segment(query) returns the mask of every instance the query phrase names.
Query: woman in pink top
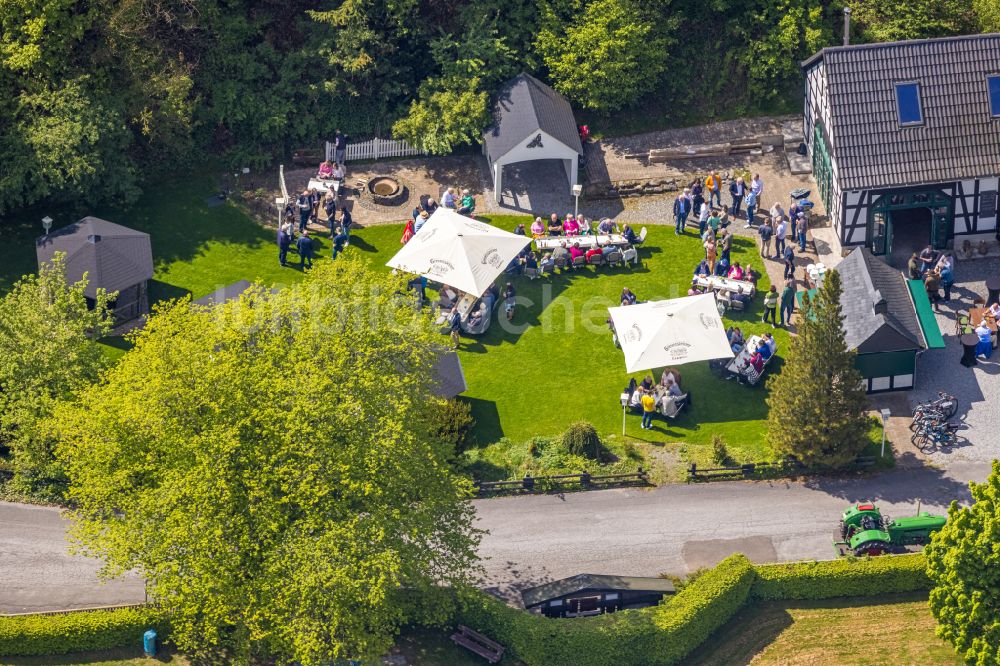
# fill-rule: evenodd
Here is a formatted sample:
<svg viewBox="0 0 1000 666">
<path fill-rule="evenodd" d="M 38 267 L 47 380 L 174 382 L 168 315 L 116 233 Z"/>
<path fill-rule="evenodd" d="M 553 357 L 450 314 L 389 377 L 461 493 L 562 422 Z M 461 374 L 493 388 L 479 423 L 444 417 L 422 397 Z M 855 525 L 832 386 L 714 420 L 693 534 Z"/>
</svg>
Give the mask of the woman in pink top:
<svg viewBox="0 0 1000 666">
<path fill-rule="evenodd" d="M 332 165 L 329 161 L 325 161 L 320 164 L 317 175 L 319 179 L 323 180 L 332 179 L 334 170 Z"/>
<path fill-rule="evenodd" d="M 546 235 L 546 229 L 544 223 L 540 217 L 536 217 L 530 228 L 532 236 L 535 238 L 540 238 Z"/>
<path fill-rule="evenodd" d="M 743 280 L 744 274 L 743 270 L 738 262 L 730 268 L 728 274 L 728 278 L 736 280 Z"/>
<path fill-rule="evenodd" d="M 563 224 L 563 229 L 566 236 L 574 236 L 579 235 L 580 229 L 579 224 L 574 217 L 571 215 L 566 218 Z"/>
<path fill-rule="evenodd" d="M 584 251 L 580 248 L 579 243 L 574 243 L 569 249 L 571 256 L 574 260 L 579 257 L 584 257 L 585 255 Z"/>
</svg>

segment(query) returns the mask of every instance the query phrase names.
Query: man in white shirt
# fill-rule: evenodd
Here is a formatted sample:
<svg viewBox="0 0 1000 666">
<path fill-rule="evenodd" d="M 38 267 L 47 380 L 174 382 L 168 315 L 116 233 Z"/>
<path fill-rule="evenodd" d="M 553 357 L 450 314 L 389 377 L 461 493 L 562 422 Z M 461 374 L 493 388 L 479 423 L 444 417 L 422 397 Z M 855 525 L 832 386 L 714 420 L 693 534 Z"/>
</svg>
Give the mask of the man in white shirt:
<svg viewBox="0 0 1000 666">
<path fill-rule="evenodd" d="M 750 188 L 752 192 L 756 195 L 757 200 L 759 201 L 761 197 L 763 192 L 764 186 L 763 182 L 759 174 L 755 174 L 752 179 Z"/>
<path fill-rule="evenodd" d="M 775 229 L 775 233 L 774 237 L 775 241 L 775 252 L 776 250 L 775 258 L 780 258 L 784 250 L 787 231 L 787 226 L 784 218 L 776 218 L 779 220 Z"/>
</svg>

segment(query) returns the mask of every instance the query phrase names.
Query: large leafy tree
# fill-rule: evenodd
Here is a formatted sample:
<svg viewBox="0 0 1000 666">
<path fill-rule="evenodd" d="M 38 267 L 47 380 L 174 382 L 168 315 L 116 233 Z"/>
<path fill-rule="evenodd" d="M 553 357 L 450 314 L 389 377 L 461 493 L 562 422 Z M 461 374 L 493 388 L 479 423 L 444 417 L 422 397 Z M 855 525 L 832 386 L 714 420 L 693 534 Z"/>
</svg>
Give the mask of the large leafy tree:
<svg viewBox="0 0 1000 666">
<path fill-rule="evenodd" d="M 47 420 L 59 402 L 73 399 L 74 394 L 96 381 L 107 360 L 96 340 L 109 332 L 111 324 L 107 294 L 99 292 L 95 301 L 89 304 L 85 295 L 86 281 L 71 284 L 66 281 L 63 256 L 58 253 L 51 263 L 42 265 L 38 274 L 24 277 L 0 301 L 0 441 L 12 450 L 15 473 L 15 484 L 20 490 L 50 498 L 58 498 L 63 490 L 64 477 L 54 455 L 54 442 Z"/>
<path fill-rule="evenodd" d="M 769 396 L 768 441 L 777 453 L 794 456 L 806 464 L 839 466 L 854 460 L 867 443 L 868 421 L 866 415 L 867 403 L 861 375 L 855 366 L 856 352 L 848 349 L 842 325 L 843 316 L 840 301 L 842 290 L 840 276 L 833 271 L 828 273 L 814 300 L 807 299 L 798 323 L 798 335 L 792 338 L 790 351 L 781 372 L 768 379 Z"/>
<path fill-rule="evenodd" d="M 1000 663 L 1000 538 L 1000 462 L 994 460 L 992 472 L 984 484 L 970 483 L 973 504 L 962 508 L 954 501 L 949 508 L 947 525 L 937 533 L 925 551 L 928 574 L 933 584 L 929 602 L 931 610 L 938 622 L 937 634 L 951 642 L 967 664 L 994 665 Z"/>
<path fill-rule="evenodd" d="M 856 31 L 854 41 L 882 42 L 942 37 L 976 32 L 975 5 L 961 0 L 914 0 L 903 3 L 897 3 L 890 0 L 864 0 L 851 4 Z"/>
<path fill-rule="evenodd" d="M 667 67 L 668 47 L 674 42 L 670 32 L 676 24 L 668 13 L 664 2 L 639 2 L 635 0 L 558 0 L 543 3 L 543 26 L 538 35 L 536 46 L 557 90 L 584 107 L 599 111 L 613 111 L 634 103 L 645 94 L 655 89 Z"/>
<path fill-rule="evenodd" d="M 461 586 L 475 571 L 476 532 L 473 528 L 468 484 L 449 467 L 450 446 L 434 436 L 438 425 L 431 367 L 441 348 L 441 338 L 405 296 L 405 278 L 372 272 L 360 262 L 340 261 L 317 267 L 305 283 L 274 294 L 255 287 L 240 300 L 207 311 L 179 302 L 158 310 L 134 340 L 136 347 L 75 405 L 61 411 L 59 421 L 77 523 L 76 534 L 87 550 L 104 558 L 110 574 L 135 568 L 147 578 L 150 594 L 170 614 L 172 640 L 187 653 L 212 653 L 241 662 L 259 654 L 309 664 L 375 656 L 387 649 L 400 623 L 414 619 L 409 601 L 431 595 L 442 585 Z M 422 619 L 442 619 L 445 605 L 425 603 Z"/>
</svg>

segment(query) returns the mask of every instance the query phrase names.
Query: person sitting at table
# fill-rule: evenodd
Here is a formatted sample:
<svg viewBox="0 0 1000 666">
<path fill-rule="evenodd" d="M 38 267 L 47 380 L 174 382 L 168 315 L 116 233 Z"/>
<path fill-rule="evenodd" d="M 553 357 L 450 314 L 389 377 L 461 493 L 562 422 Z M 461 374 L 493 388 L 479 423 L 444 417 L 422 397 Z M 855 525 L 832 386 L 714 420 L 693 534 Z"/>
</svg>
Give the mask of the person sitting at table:
<svg viewBox="0 0 1000 666">
<path fill-rule="evenodd" d="M 570 256 L 574 261 L 580 257 L 585 257 L 585 253 L 580 247 L 578 242 L 574 242 L 569 249 Z"/>
<path fill-rule="evenodd" d="M 582 215 L 577 217 L 577 222 L 579 226 L 579 233 L 582 235 L 589 235 L 592 230 L 590 222 Z"/>
<path fill-rule="evenodd" d="M 763 339 L 756 345 L 756 353 L 760 355 L 762 359 L 766 362 L 771 356 L 773 352 L 770 346 Z"/>
<path fill-rule="evenodd" d="M 515 228 L 513 232 L 516 235 L 522 236 L 526 236 L 526 231 L 524 223 L 519 223 Z"/>
<path fill-rule="evenodd" d="M 626 242 L 631 245 L 636 243 L 637 237 L 634 232 L 628 224 L 624 224 L 622 230 L 621 234 Z"/>
<path fill-rule="evenodd" d="M 755 288 L 760 276 L 752 267 L 749 263 L 744 267 L 744 280 L 752 283 Z"/>
<path fill-rule="evenodd" d="M 442 205 L 446 208 L 454 210 L 457 208 L 457 200 L 454 188 L 452 187 L 448 187 L 445 192 L 442 198 Z"/>
<path fill-rule="evenodd" d="M 414 220 L 414 232 L 418 234 L 423 225 L 424 226 L 429 218 L 428 212 L 424 211 L 420 211 L 416 216 Z"/>
<path fill-rule="evenodd" d="M 543 272 L 549 272 L 553 271 L 555 266 L 555 262 L 553 258 L 551 253 L 545 252 L 539 264 L 539 266 Z"/>
<path fill-rule="evenodd" d="M 634 412 L 641 410 L 642 406 L 642 398 L 645 393 L 641 387 L 637 387 L 633 392 L 630 398 L 629 405 L 630 410 Z"/>
<path fill-rule="evenodd" d="M 319 166 L 317 173 L 317 178 L 321 180 L 328 180 L 332 179 L 334 170 L 333 165 L 331 162 L 324 160 Z"/>
<path fill-rule="evenodd" d="M 562 267 L 570 263 L 571 257 L 570 253 L 566 246 L 565 241 L 552 251 L 552 257 L 556 264 Z"/>
<path fill-rule="evenodd" d="M 764 341 L 771 351 L 771 355 L 775 354 L 777 349 L 777 343 L 772 334 L 770 333 L 764 333 L 762 337 Z"/>
<path fill-rule="evenodd" d="M 482 322 L 484 315 L 484 307 L 480 307 L 473 310 L 470 314 L 468 318 L 468 324 L 470 328 L 475 328 L 479 326 Z"/>
<path fill-rule="evenodd" d="M 714 270 L 714 274 L 718 277 L 727 277 L 730 267 L 728 259 L 720 259 L 716 264 Z"/>
<path fill-rule="evenodd" d="M 654 384 L 653 379 L 651 375 L 646 375 L 642 381 L 641 380 L 640 386 L 643 390 L 647 391 L 651 391 Z"/>
<path fill-rule="evenodd" d="M 457 212 L 462 215 L 471 216 L 474 214 L 475 206 L 475 198 L 473 197 L 468 189 L 462 189 L 462 197 L 459 203 L 459 208 Z"/>
<path fill-rule="evenodd" d="M 734 280 L 738 280 L 742 281 L 744 273 L 742 268 L 739 262 L 735 262 L 731 267 L 728 272 L 727 277 Z"/>
<path fill-rule="evenodd" d="M 667 397 L 678 397 L 682 395 L 682 392 L 678 384 L 674 382 L 668 377 L 667 383 L 665 387 L 664 386 Z"/>
<path fill-rule="evenodd" d="M 680 387 L 681 379 L 680 371 L 675 368 L 669 367 L 664 369 L 660 379 L 660 386 L 666 387 L 670 381 L 679 387 Z"/>
<path fill-rule="evenodd" d="M 637 297 L 628 287 L 624 287 L 621 294 L 620 303 L 622 306 L 635 304 L 637 301 Z"/>
<path fill-rule="evenodd" d="M 538 262 L 536 256 L 534 252 L 528 251 L 524 256 L 524 269 L 538 269 Z"/>
<path fill-rule="evenodd" d="M 729 332 L 728 338 L 731 348 L 734 353 L 739 353 L 745 344 L 745 340 L 742 332 L 739 327 L 732 327 Z"/>
<path fill-rule="evenodd" d="M 532 236 L 535 239 L 543 237 L 545 234 L 545 226 L 543 222 L 540 217 L 536 217 L 530 228 Z"/>
<path fill-rule="evenodd" d="M 615 252 L 621 252 L 621 250 L 618 246 L 611 244 L 607 244 L 602 249 L 602 253 L 607 256 Z"/>
<path fill-rule="evenodd" d="M 1000 303 L 995 302 L 986 309 L 986 314 L 991 315 L 995 318 L 1000 317 Z"/>
<path fill-rule="evenodd" d="M 577 236 L 580 232 L 579 224 L 573 215 L 568 215 L 562 225 L 563 229 L 563 233 L 567 236 Z"/>
<path fill-rule="evenodd" d="M 991 331 L 984 318 L 975 329 L 975 333 L 979 337 L 979 341 L 976 347 L 976 355 L 989 359 L 992 352 L 992 346 Z"/>
<path fill-rule="evenodd" d="M 711 270 L 708 263 L 707 259 L 703 259 L 695 268 L 693 274 L 696 277 L 706 277 L 711 275 Z"/>
<path fill-rule="evenodd" d="M 564 229 L 563 224 L 555 213 L 552 213 L 549 220 L 547 228 L 549 236 L 562 236 Z"/>
<path fill-rule="evenodd" d="M 615 232 L 616 228 L 615 222 L 610 218 L 604 217 L 600 222 L 598 226 L 598 232 L 602 234 L 611 234 Z"/>
<path fill-rule="evenodd" d="M 332 180 L 342 182 L 344 179 L 346 174 L 343 166 L 335 162 L 333 165 Z"/>
<path fill-rule="evenodd" d="M 593 247 L 586 252 L 585 255 L 587 263 L 589 264 L 593 263 L 593 257 L 598 256 L 602 256 L 604 251 L 599 247 Z"/>
</svg>

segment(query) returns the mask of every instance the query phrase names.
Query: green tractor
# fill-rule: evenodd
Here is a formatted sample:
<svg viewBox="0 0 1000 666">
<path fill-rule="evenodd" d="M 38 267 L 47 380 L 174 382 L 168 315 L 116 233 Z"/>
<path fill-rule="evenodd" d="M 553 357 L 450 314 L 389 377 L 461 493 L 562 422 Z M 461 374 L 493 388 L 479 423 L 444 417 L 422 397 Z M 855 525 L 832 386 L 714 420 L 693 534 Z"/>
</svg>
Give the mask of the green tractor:
<svg viewBox="0 0 1000 666">
<path fill-rule="evenodd" d="M 932 533 L 942 528 L 946 521 L 946 517 L 920 511 L 918 506 L 917 515 L 893 520 L 883 515 L 874 503 L 861 503 L 850 507 L 843 513 L 840 528 L 841 541 L 836 544 L 840 555 L 851 553 L 857 556 L 872 555 L 906 551 L 908 546 L 922 546 L 928 542 Z"/>
</svg>

